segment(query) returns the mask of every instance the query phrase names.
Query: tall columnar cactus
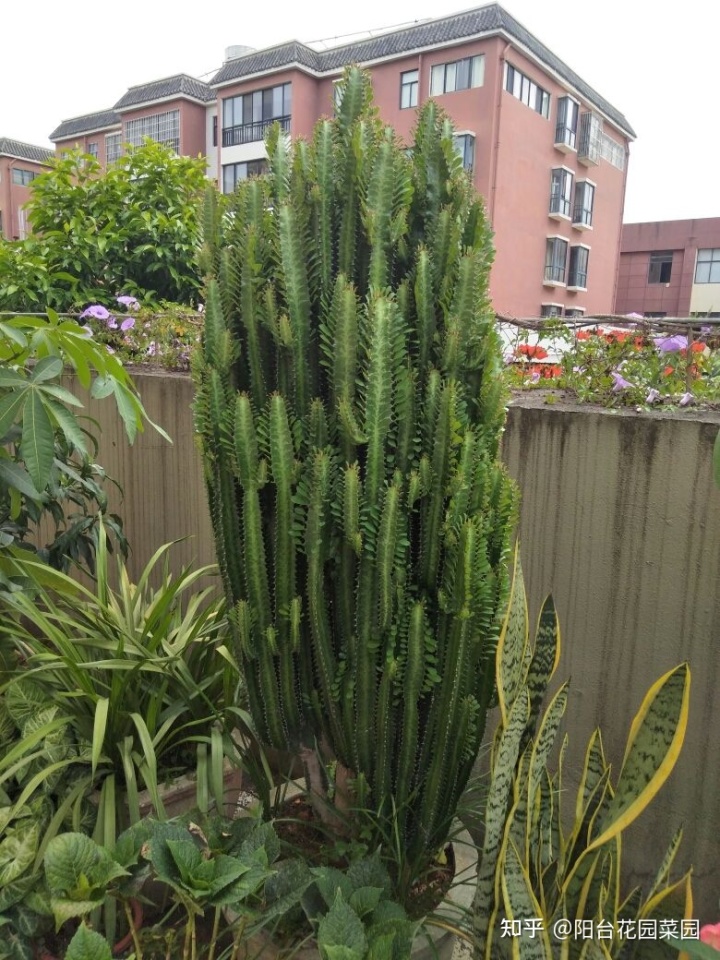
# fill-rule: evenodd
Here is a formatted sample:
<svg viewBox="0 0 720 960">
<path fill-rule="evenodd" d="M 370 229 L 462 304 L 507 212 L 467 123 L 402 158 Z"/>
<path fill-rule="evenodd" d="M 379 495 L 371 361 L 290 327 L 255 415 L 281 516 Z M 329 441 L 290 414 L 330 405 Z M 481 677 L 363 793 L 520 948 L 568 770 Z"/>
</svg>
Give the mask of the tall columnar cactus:
<svg viewBox="0 0 720 960">
<path fill-rule="evenodd" d="M 453 147 L 451 127 L 431 101 L 420 112 L 413 147 L 406 152 L 372 109 L 369 79 L 356 69 L 345 74 L 338 117 L 317 123 L 312 142 L 289 145 L 277 128 L 268 139 L 269 175 L 243 182 L 222 217 L 211 194 L 208 199 L 203 260 L 208 277 L 205 334 L 196 362 L 196 423 L 202 447 L 214 531 L 254 721 L 262 741 L 275 747 L 334 759 L 367 803 L 381 814 L 393 816 L 412 871 L 421 868 L 443 843 L 477 754 L 493 689 L 494 652 L 507 591 L 506 561 L 514 508 L 514 490 L 497 457 L 504 412 L 500 349 L 486 290 L 493 251 L 485 215 Z"/>
</svg>

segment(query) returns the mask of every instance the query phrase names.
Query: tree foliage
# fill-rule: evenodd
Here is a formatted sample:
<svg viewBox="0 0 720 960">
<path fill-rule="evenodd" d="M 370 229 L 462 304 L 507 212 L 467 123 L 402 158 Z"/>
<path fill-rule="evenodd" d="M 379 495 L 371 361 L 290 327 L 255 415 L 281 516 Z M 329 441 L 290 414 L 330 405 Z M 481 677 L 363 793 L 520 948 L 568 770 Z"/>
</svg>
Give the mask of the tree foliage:
<svg viewBox="0 0 720 960">
<path fill-rule="evenodd" d="M 33 232 L 26 240 L 0 243 L 0 304 L 2 309 L 22 311 L 48 307 L 61 311 L 125 293 L 152 299 L 188 303 L 195 299 L 200 285 L 195 260 L 199 234 L 199 205 L 205 185 L 204 160 L 174 155 L 167 147 L 148 141 L 141 147 L 132 149 L 104 172 L 94 158 L 74 151 L 54 161 L 52 169 L 34 180 L 27 209 Z"/>
</svg>

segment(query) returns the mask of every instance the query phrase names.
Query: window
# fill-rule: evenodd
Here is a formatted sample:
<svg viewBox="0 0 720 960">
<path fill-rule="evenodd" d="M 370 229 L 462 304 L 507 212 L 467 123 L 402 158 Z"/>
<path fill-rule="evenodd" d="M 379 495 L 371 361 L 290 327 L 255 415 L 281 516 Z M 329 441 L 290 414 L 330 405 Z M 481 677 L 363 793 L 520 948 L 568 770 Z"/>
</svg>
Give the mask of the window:
<svg viewBox="0 0 720 960">
<path fill-rule="evenodd" d="M 218 137 L 218 118 L 216 114 L 212 119 L 212 145 L 217 147 Z"/>
<path fill-rule="evenodd" d="M 474 153 L 475 137 L 472 133 L 454 134 L 453 141 L 456 151 L 462 160 L 463 167 L 467 172 L 472 172 L 474 164 Z"/>
<path fill-rule="evenodd" d="M 648 284 L 663 283 L 669 283 L 671 278 L 672 271 L 673 255 L 673 251 L 650 253 L 649 263 L 648 278 Z"/>
<path fill-rule="evenodd" d="M 558 99 L 557 117 L 555 137 L 555 146 L 562 150 L 575 150 L 576 146 L 579 111 L 579 106 L 577 102 L 568 96 Z"/>
<path fill-rule="evenodd" d="M 588 265 L 589 255 L 589 248 L 583 245 L 575 245 L 570 247 L 570 253 L 568 275 L 568 288 L 581 289 L 587 289 L 587 284 Z"/>
<path fill-rule="evenodd" d="M 574 227 L 590 229 L 592 226 L 595 186 L 593 182 L 586 180 L 576 182 L 572 221 Z"/>
<path fill-rule="evenodd" d="M 12 183 L 16 185 L 27 186 L 38 176 L 37 172 L 30 170 L 16 167 L 12 167 Z"/>
<path fill-rule="evenodd" d="M 551 191 L 549 215 L 555 218 L 570 218 L 573 183 L 573 172 L 565 168 L 557 168 L 552 170 L 551 177 Z"/>
<path fill-rule="evenodd" d="M 140 146 L 146 137 L 170 147 L 175 153 L 179 153 L 180 148 L 179 137 L 179 110 L 174 110 L 128 121 L 125 125 L 125 141 L 134 146 Z"/>
<path fill-rule="evenodd" d="M 417 107 L 418 100 L 419 72 L 418 69 L 401 73 L 401 84 L 400 105 L 401 109 Z"/>
<path fill-rule="evenodd" d="M 584 317 L 585 313 L 585 308 L 565 308 L 565 318 L 580 318 Z"/>
<path fill-rule="evenodd" d="M 625 160 L 625 152 L 623 147 L 607 134 L 602 133 L 600 140 L 600 156 L 618 169 L 623 171 Z"/>
<path fill-rule="evenodd" d="M 267 172 L 267 159 L 258 159 L 250 161 L 226 165 L 222 166 L 223 176 L 223 193 L 228 194 L 233 193 L 237 185 L 237 183 L 252 176 L 258 176 Z"/>
<path fill-rule="evenodd" d="M 482 86 L 484 78 L 484 58 L 481 54 L 476 56 L 448 63 L 433 66 L 431 70 L 431 81 L 430 92 L 431 96 L 435 96 L 476 87 Z"/>
<path fill-rule="evenodd" d="M 505 90 L 547 119 L 549 115 L 550 96 L 547 92 L 513 66 L 506 62 L 505 67 Z"/>
<path fill-rule="evenodd" d="M 565 283 L 568 241 L 560 237 L 548 237 L 546 244 L 546 253 L 545 262 L 544 281 L 546 285 L 564 285 Z"/>
<path fill-rule="evenodd" d="M 246 94 L 223 99 L 222 147 L 226 147 L 263 140 L 268 128 L 275 122 L 279 122 L 284 132 L 289 132 L 291 112 L 291 82 L 259 90 Z"/>
<path fill-rule="evenodd" d="M 541 312 L 540 316 L 545 318 L 550 317 L 558 317 L 562 316 L 563 310 L 563 305 L 555 303 L 541 303 Z"/>
<path fill-rule="evenodd" d="M 108 135 L 106 137 L 106 159 L 108 165 L 117 161 L 122 154 L 122 142 L 121 133 Z"/>
<path fill-rule="evenodd" d="M 647 312 L 644 312 L 643 317 L 650 319 L 661 319 L 667 317 L 667 312 L 659 311 L 651 311 Z"/>
<path fill-rule="evenodd" d="M 710 249 L 710 248 L 698 250 L 695 278 L 695 283 L 720 283 L 720 248 Z"/>
</svg>

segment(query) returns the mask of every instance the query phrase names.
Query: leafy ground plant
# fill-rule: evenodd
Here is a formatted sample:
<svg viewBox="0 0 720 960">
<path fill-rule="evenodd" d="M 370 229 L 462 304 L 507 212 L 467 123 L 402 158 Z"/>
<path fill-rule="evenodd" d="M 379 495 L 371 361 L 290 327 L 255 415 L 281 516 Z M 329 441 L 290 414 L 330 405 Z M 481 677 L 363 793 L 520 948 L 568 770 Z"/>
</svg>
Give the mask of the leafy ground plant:
<svg viewBox="0 0 720 960">
<path fill-rule="evenodd" d="M 102 791 L 97 816 L 96 837 L 111 844 L 124 823 L 140 820 L 140 788 L 148 788 L 156 814 L 165 814 L 159 788 L 163 778 L 191 770 L 198 771 L 198 800 L 206 807 L 210 796 L 223 803 L 223 760 L 229 747 L 229 730 L 244 717 L 238 707 L 238 670 L 225 644 L 226 628 L 222 605 L 211 588 L 195 593 L 197 579 L 212 572 L 208 567 L 171 576 L 166 561 L 169 545 L 155 552 L 136 584 L 130 581 L 123 561 L 118 558 L 118 589 L 111 589 L 107 543 L 101 526 L 97 557 L 97 580 L 92 590 L 79 585 L 62 573 L 56 574 L 66 590 L 39 588 L 34 598 L 18 592 L 8 598 L 8 607 L 18 618 L 0 627 L 0 632 L 22 657 L 22 665 L 7 677 L 3 689 L 9 699 L 23 691 L 29 705 L 39 712 L 54 706 L 67 722 L 70 741 L 83 756 L 91 783 Z M 160 573 L 160 587 L 151 587 L 151 578 Z"/>
</svg>

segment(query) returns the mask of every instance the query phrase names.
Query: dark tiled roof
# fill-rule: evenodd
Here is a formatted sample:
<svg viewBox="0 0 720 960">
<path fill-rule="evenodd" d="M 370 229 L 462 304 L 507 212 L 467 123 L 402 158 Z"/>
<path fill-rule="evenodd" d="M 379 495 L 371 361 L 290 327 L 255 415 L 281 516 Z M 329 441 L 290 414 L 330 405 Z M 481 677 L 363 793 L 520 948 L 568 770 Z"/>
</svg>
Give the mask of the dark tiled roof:
<svg viewBox="0 0 720 960">
<path fill-rule="evenodd" d="M 498 4 L 490 4 L 482 7 L 434 20 L 415 24 L 405 28 L 323 51 L 315 51 L 301 43 L 295 41 L 255 52 L 226 62 L 210 82 L 211 87 L 256 74 L 273 70 L 296 62 L 318 73 L 336 71 L 351 63 L 365 63 L 378 59 L 395 56 L 418 49 L 448 44 L 481 34 L 490 34 L 503 31 L 519 44 L 525 47 L 545 65 L 578 91 L 585 99 L 631 136 L 636 136 L 623 115 L 593 89 Z"/>
<path fill-rule="evenodd" d="M 208 84 L 182 73 L 171 77 L 132 87 L 123 96 L 115 105 L 114 109 L 119 111 L 141 104 L 172 97 L 186 97 L 205 102 L 213 101 L 217 97 Z"/>
<path fill-rule="evenodd" d="M 46 148 L 4 137 L 0 137 L 0 155 L 4 155 L 18 158 L 37 163 L 45 163 L 56 155 L 53 150 Z"/>
<path fill-rule="evenodd" d="M 51 133 L 49 139 L 55 141 L 121 125 L 121 117 L 112 110 L 105 110 L 65 120 Z"/>
</svg>

